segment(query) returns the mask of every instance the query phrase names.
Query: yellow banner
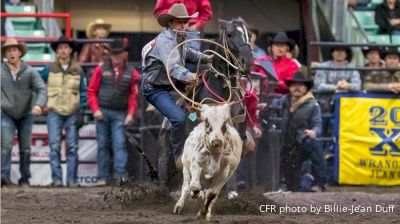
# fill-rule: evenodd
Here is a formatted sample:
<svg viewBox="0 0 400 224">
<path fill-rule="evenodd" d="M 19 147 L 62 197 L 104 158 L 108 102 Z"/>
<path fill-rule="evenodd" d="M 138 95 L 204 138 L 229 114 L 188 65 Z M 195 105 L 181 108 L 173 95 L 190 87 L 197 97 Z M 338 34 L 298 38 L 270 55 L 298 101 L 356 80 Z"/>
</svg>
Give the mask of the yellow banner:
<svg viewBox="0 0 400 224">
<path fill-rule="evenodd" d="M 338 182 L 341 184 L 349 184 L 362 185 L 366 184 L 383 185 L 400 185 L 400 99 L 394 99 L 383 97 L 379 98 L 377 94 L 357 94 L 357 97 L 349 95 L 340 97 L 339 104 L 338 145 Z"/>
</svg>

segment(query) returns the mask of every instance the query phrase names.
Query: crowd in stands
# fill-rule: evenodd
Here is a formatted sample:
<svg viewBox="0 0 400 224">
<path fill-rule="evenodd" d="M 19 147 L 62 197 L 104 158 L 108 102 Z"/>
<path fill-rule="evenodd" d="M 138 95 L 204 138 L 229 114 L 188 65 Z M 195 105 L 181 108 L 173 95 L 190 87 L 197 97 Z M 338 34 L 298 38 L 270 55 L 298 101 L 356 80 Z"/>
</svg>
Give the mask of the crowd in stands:
<svg viewBox="0 0 400 224">
<path fill-rule="evenodd" d="M 8 39 L 2 46 L 2 55 L 6 60 L 2 65 L 1 85 L 2 95 L 1 134 L 2 162 L 1 181 L 2 185 L 10 184 L 11 153 L 15 130 L 17 129 L 20 153 L 20 186 L 29 188 L 30 142 L 32 133 L 33 117 L 38 116 L 47 111 L 47 120 L 53 187 L 63 187 L 61 167 L 61 133 L 64 128 L 67 145 L 67 187 L 77 187 L 78 145 L 77 123 L 83 110 L 89 106 L 96 121 L 98 152 L 97 156 L 98 176 L 98 184 L 102 186 L 109 184 L 109 178 L 113 177 L 117 185 L 121 185 L 128 177 L 126 166 L 128 161 L 125 137 L 126 127 L 133 124 L 136 112 L 139 87 L 140 71 L 128 62 L 127 42 L 122 39 L 118 39 L 111 43 L 86 43 L 79 53 L 79 61 L 73 57 L 78 48 L 75 42 L 62 35 L 51 47 L 58 58 L 44 70 L 42 77 L 30 66 L 21 59 L 27 51 L 26 46 L 14 39 Z M 282 124 L 281 151 L 281 190 L 323 192 L 329 177 L 325 160 L 332 155 L 331 147 L 327 148 L 318 141 L 318 137 L 328 137 L 332 135 L 331 124 L 332 118 L 323 119 L 323 113 L 331 114 L 333 110 L 334 93 L 362 91 L 400 93 L 400 71 L 369 71 L 360 74 L 351 63 L 353 54 L 352 49 L 339 42 L 329 50 L 331 59 L 320 64 L 321 67 L 336 68 L 348 68 L 353 70 L 317 70 L 314 80 L 309 75 L 309 70 L 296 59 L 299 49 L 294 40 L 290 39 L 285 32 L 278 32 L 264 49 L 256 44 L 259 33 L 256 27 L 249 25 L 250 43 L 255 63 L 262 61 L 270 61 L 279 82 L 274 92 L 283 95 L 272 103 L 281 107 Z M 182 132 L 185 116 L 183 111 L 169 95 L 171 88 L 165 83 L 156 83 L 159 73 L 163 71 L 167 53 L 164 49 L 172 49 L 176 44 L 176 40 L 171 41 L 174 32 L 179 32 L 181 26 L 192 31 L 185 38 L 196 38 L 206 22 L 211 19 L 211 3 L 205 0 L 193 1 L 182 1 L 187 6 L 184 10 L 175 5 L 175 1 L 157 1 L 154 13 L 159 24 L 166 28 L 159 36 L 158 45 L 151 46 L 159 50 L 146 52 L 144 61 L 145 73 L 157 71 L 151 79 L 145 79 L 142 92 L 149 103 L 171 120 L 173 132 L 172 143 L 175 149 L 175 159 L 179 161 L 179 152 L 183 146 Z M 365 68 L 399 68 L 400 54 L 398 48 L 363 47 L 363 54 L 366 60 Z M 387 0 L 376 8 L 376 20 L 381 32 L 389 32 L 395 35 L 400 24 L 400 6 L 397 1 Z M 259 116 L 260 111 L 267 110 L 266 104 L 257 97 L 261 92 L 255 92 L 245 100 L 253 123 L 248 132 L 257 140 L 264 136 Z M 87 38 L 100 40 L 109 37 L 112 25 L 100 18 L 88 24 L 86 32 Z M 237 183 L 238 188 L 247 188 L 249 184 L 249 158 L 245 157 L 238 168 Z M 175 62 L 179 73 L 171 75 L 189 83 L 197 81 L 197 75 L 181 64 L 179 57 Z M 78 64 L 86 62 L 100 63 L 95 69 L 84 69 Z M 300 179 L 307 175 L 312 183 L 305 188 Z M 311 160 L 311 168 L 305 171 L 301 167 L 305 160 Z M 198 55 L 204 63 L 212 61 L 212 57 Z M 189 45 L 194 52 L 201 47 L 195 42 Z M 254 71 L 264 74 L 265 70 L 255 66 Z M 113 160 L 114 175 L 110 173 L 110 160 Z M 23 4 L 18 1 L 12 0 L 9 4 Z M 13 36 L 10 31 L 5 30 L 6 36 Z M 33 98 L 32 94 L 37 94 L 38 98 Z M 177 17 L 181 19 L 173 23 Z M 250 148 L 258 147 L 246 145 Z"/>
</svg>

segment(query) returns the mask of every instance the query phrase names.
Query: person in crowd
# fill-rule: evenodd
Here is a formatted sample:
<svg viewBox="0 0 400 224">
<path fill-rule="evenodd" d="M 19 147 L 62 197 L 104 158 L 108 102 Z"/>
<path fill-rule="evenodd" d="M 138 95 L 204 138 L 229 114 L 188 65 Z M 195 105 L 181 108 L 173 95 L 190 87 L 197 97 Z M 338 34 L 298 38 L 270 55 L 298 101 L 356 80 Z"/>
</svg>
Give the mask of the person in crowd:
<svg viewBox="0 0 400 224">
<path fill-rule="evenodd" d="M 248 25 L 248 29 L 250 36 L 250 43 L 252 51 L 254 61 L 256 59 L 267 55 L 265 51 L 256 44 L 257 39 L 259 35 L 259 31 L 252 25 Z"/>
<path fill-rule="evenodd" d="M 97 158 L 98 174 L 98 185 L 101 186 L 107 185 L 111 180 L 109 172 L 111 149 L 112 148 L 114 171 L 114 182 L 117 186 L 121 185 L 127 181 L 128 174 L 127 169 L 127 153 L 125 132 L 127 126 L 133 125 L 137 104 L 137 97 L 138 89 L 137 84 L 139 77 L 139 72 L 131 65 L 127 63 L 128 56 L 123 39 L 115 39 L 108 50 L 111 55 L 105 60 L 103 64 L 97 67 L 94 71 L 88 87 L 88 103 L 91 110 L 96 121 L 96 128 L 98 148 Z"/>
<path fill-rule="evenodd" d="M 382 52 L 381 47 L 375 46 L 364 46 L 366 47 L 362 47 L 362 52 L 367 61 L 364 66 L 366 68 L 376 69 L 385 67 L 384 61 L 381 58 L 381 56 Z M 362 76 L 363 83 L 365 82 L 365 78 L 368 76 L 374 74 L 378 74 L 376 75 L 383 73 L 380 71 L 365 71 Z"/>
<path fill-rule="evenodd" d="M 364 90 L 374 92 L 390 92 L 396 94 L 400 94 L 400 53 L 396 47 L 388 47 L 384 52 L 384 56 L 386 67 L 393 69 L 397 69 L 399 70 L 386 71 L 379 73 L 369 73 L 365 76 L 364 81 Z"/>
<path fill-rule="evenodd" d="M 17 36 L 16 35 L 13 24 L 12 24 L 11 20 L 6 17 L 0 17 L 1 25 L 1 36 L 13 37 Z M 1 3 L 1 12 L 4 13 L 6 12 L 5 8 L 5 4 L 6 5 L 4 0 L 2 0 Z"/>
<path fill-rule="evenodd" d="M 375 46 L 368 46 L 362 48 L 362 52 L 364 56 L 367 60 L 367 62 L 364 66 L 364 67 L 369 68 L 379 68 L 384 67 L 384 62 L 382 61 L 381 56 L 382 51 L 381 47 Z"/>
<path fill-rule="evenodd" d="M 48 112 L 47 116 L 48 136 L 50 151 L 50 165 L 52 173 L 52 185 L 55 187 L 63 187 L 61 161 L 61 153 L 62 131 L 65 128 L 65 138 L 67 149 L 66 157 L 67 169 L 67 180 L 66 185 L 69 187 L 77 187 L 78 153 L 78 143 L 79 139 L 77 125 L 81 108 L 86 108 L 86 80 L 85 75 L 77 60 L 73 59 L 73 53 L 77 48 L 76 43 L 68 38 L 63 34 L 57 41 L 51 44 L 52 48 L 57 55 L 57 60 L 51 64 L 46 68 L 44 80 L 47 82 L 48 100 Z"/>
<path fill-rule="evenodd" d="M 294 72 L 299 71 L 300 67 L 298 63 L 287 56 L 294 56 L 288 52 L 293 52 L 295 47 L 294 41 L 287 37 L 286 33 L 282 32 L 278 32 L 273 39 L 269 39 L 269 43 L 268 52 L 271 55 L 262 56 L 254 60 L 255 64 L 259 64 L 263 61 L 268 61 L 269 64 L 272 64 L 272 67 L 277 77 L 278 81 L 278 86 L 274 88 L 276 93 L 285 94 L 288 90 L 285 84 L 284 80 L 289 79 L 293 76 Z M 257 66 L 254 66 L 252 72 L 261 73 L 259 74 L 266 75 L 264 70 Z M 267 91 L 266 89 L 260 91 Z M 267 84 L 263 86 L 268 86 Z"/>
<path fill-rule="evenodd" d="M 282 147 L 281 152 L 281 160 L 280 165 L 282 186 L 283 190 L 296 191 L 300 190 L 301 168 L 302 163 L 307 159 L 311 159 L 311 171 L 314 178 L 314 184 L 309 191 L 320 192 L 325 190 L 326 176 L 325 177 L 326 165 L 323 156 L 322 147 L 316 139 L 321 133 L 322 123 L 320 106 L 310 91 L 313 85 L 313 81 L 305 76 L 301 71 L 297 71 L 290 80 L 284 80 L 289 89 L 289 93 L 281 97 L 275 104 L 282 106 L 282 122 L 281 127 L 283 132 L 281 142 Z"/>
<path fill-rule="evenodd" d="M 47 100 L 47 93 L 45 84 L 39 74 L 31 66 L 20 60 L 27 52 L 26 45 L 18 42 L 15 38 L 8 38 L 1 48 L 1 55 L 6 58 L 6 62 L 2 63 L 1 72 L 1 184 L 6 185 L 11 183 L 10 175 L 11 167 L 11 153 L 16 129 L 17 133 L 19 147 L 20 169 L 21 176 L 18 182 L 20 187 L 30 187 L 29 180 L 31 176 L 30 167 L 31 157 L 31 141 L 33 121 L 33 116 L 40 116 L 43 108 L 46 104 Z"/>
<path fill-rule="evenodd" d="M 287 52 L 294 50 L 294 44 L 292 40 L 290 40 L 284 32 L 278 32 L 272 40 L 270 40 L 270 54 L 272 58 L 272 64 L 275 71 L 277 75 L 280 86 L 274 90 L 276 91 L 274 92 L 283 94 L 287 93 L 288 89 L 284 81 L 286 79 L 291 79 L 294 73 L 300 69 L 297 63 L 291 59 L 287 57 Z"/>
<path fill-rule="evenodd" d="M 331 113 L 333 110 L 333 100 L 335 92 L 352 91 L 361 91 L 361 80 L 359 72 L 355 70 L 317 70 L 314 81 L 315 91 L 318 92 L 318 99 L 322 109 L 322 113 Z M 343 46 L 339 45 L 331 47 L 330 52 L 331 60 L 321 63 L 320 67 L 335 68 L 354 68 L 354 66 L 350 63 L 352 58 L 352 51 L 348 46 Z M 325 130 L 324 132 L 324 137 L 326 135 Z M 326 128 L 324 126 L 324 131 Z"/>
<path fill-rule="evenodd" d="M 108 50 L 110 47 L 110 43 L 86 43 L 83 47 L 79 55 L 79 62 L 82 63 L 88 62 L 97 63 L 103 63 L 105 59 L 109 53 Z M 111 24 L 107 23 L 102 19 L 97 19 L 94 21 L 89 23 L 86 30 L 86 35 L 88 39 L 100 39 L 98 40 L 104 39 L 108 37 L 111 30 Z M 88 76 L 88 81 L 90 81 L 90 76 L 93 72 L 93 69 L 87 69 L 86 73 Z"/>
<path fill-rule="evenodd" d="M 298 45 L 294 43 L 294 46 L 292 50 L 287 52 L 286 57 L 293 60 L 299 66 L 300 70 L 301 71 L 305 74 L 309 73 L 308 72 L 308 67 L 300 63 L 297 59 L 299 55 L 299 47 Z"/>
<path fill-rule="evenodd" d="M 181 3 L 173 5 L 168 12 L 158 16 L 158 21 L 159 25 L 165 28 L 159 35 L 145 46 L 142 51 L 144 78 L 142 84 L 143 95 L 147 101 L 151 104 L 162 114 L 169 119 L 171 126 L 171 142 L 178 170 L 181 168 L 181 162 L 178 158 L 181 154 L 183 149 L 185 138 L 183 130 L 185 123 L 185 113 L 175 102 L 170 92 L 172 89 L 170 82 L 167 78 L 166 70 L 167 68 L 174 82 L 184 84 L 184 85 L 197 83 L 198 79 L 197 74 L 189 71 L 185 66 L 185 59 L 195 62 L 199 60 L 203 63 L 211 62 L 212 56 L 206 55 L 194 50 L 186 45 L 182 46 L 179 53 L 177 48 L 170 59 L 170 67 L 166 68 L 168 57 L 170 53 L 177 45 L 185 40 L 186 36 L 186 30 L 188 29 L 190 20 L 196 18 L 198 13 L 189 15 L 185 5 Z M 186 58 L 180 58 L 182 55 L 186 55 Z"/>
<path fill-rule="evenodd" d="M 357 91 L 361 90 L 361 81 L 359 72 L 354 70 L 317 70 L 314 83 L 317 91 L 327 92 L 344 91 Z M 321 67 L 338 68 L 354 68 L 353 64 L 350 64 L 352 57 L 352 52 L 350 48 L 346 46 L 337 45 L 332 47 L 330 51 L 331 55 L 331 60 L 325 62 L 321 64 Z"/>
<path fill-rule="evenodd" d="M 383 34 L 400 34 L 400 2 L 397 0 L 383 0 L 385 1 L 381 4 L 377 5 L 375 9 L 375 22 L 379 27 L 379 32 Z"/>
</svg>

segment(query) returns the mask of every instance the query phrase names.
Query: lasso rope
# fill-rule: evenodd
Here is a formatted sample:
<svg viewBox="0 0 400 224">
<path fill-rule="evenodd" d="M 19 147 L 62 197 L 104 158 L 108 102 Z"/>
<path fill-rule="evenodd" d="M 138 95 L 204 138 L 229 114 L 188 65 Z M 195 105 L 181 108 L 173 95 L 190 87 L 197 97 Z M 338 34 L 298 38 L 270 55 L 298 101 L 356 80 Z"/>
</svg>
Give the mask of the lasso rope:
<svg viewBox="0 0 400 224">
<path fill-rule="evenodd" d="M 174 90 L 183 98 L 192 103 L 192 107 L 199 110 L 201 107 L 202 103 L 195 102 L 195 101 L 189 98 L 184 94 L 180 91 L 177 88 L 171 78 L 169 70 L 170 64 L 170 59 L 175 50 L 184 44 L 189 42 L 192 41 L 201 41 L 211 43 L 216 45 L 224 49 L 226 55 L 229 55 L 234 60 L 235 64 L 239 64 L 237 59 L 229 49 L 222 45 L 214 41 L 213 41 L 206 39 L 190 39 L 182 42 L 175 46 L 170 53 L 167 60 L 166 69 L 167 76 L 170 83 Z M 228 67 L 230 66 L 237 70 L 239 69 L 239 67 L 231 63 L 229 60 L 222 56 L 218 53 L 212 50 L 208 50 L 204 52 L 210 52 L 219 57 L 226 62 Z M 230 103 L 231 95 L 231 87 L 230 83 L 226 82 L 229 87 L 230 93 L 229 101 L 219 102 L 214 100 L 210 98 L 209 99 L 214 101 L 220 104 L 221 103 Z M 197 74 L 199 69 L 200 59 L 199 60 L 197 68 Z M 218 72 L 217 74 L 223 74 L 219 72 Z M 203 99 L 202 102 L 205 100 L 207 99 Z M 225 75 L 221 77 L 226 77 Z"/>
</svg>

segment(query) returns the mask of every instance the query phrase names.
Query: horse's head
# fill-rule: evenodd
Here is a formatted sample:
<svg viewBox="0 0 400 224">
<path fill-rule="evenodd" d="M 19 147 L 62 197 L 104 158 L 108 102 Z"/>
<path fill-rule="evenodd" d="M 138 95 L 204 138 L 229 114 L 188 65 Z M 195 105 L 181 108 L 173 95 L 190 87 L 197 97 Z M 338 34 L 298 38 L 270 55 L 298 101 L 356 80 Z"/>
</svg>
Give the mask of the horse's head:
<svg viewBox="0 0 400 224">
<path fill-rule="evenodd" d="M 234 55 L 238 60 L 240 64 L 240 72 L 249 73 L 253 64 L 253 60 L 252 53 L 249 41 L 249 35 L 247 30 L 245 21 L 240 17 L 239 17 L 229 21 L 219 19 L 219 23 L 220 37 L 225 39 L 227 45 L 229 49 Z"/>
</svg>

